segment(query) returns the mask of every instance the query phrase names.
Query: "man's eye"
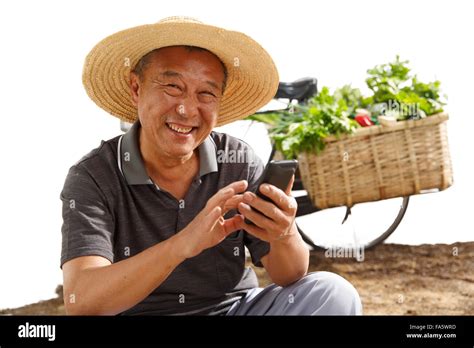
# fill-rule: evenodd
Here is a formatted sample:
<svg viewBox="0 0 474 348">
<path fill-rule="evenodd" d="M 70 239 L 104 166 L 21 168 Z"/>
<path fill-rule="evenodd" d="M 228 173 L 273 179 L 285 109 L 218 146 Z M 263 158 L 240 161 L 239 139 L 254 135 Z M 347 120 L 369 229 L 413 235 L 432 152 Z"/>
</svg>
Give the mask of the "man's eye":
<svg viewBox="0 0 474 348">
<path fill-rule="evenodd" d="M 181 87 L 178 85 L 170 83 L 165 85 L 165 93 L 169 94 L 171 96 L 177 96 L 181 95 L 183 91 Z"/>
<path fill-rule="evenodd" d="M 200 101 L 204 103 L 214 103 L 218 102 L 218 98 L 214 93 L 210 92 L 202 92 L 198 95 L 200 95 Z"/>
</svg>

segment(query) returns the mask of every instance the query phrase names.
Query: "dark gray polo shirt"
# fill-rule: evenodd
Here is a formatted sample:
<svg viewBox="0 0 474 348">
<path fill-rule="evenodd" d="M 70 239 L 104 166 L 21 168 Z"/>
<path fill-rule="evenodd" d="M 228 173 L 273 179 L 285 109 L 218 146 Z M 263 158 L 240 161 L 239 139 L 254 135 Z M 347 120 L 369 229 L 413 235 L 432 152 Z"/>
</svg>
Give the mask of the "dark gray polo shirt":
<svg viewBox="0 0 474 348">
<path fill-rule="evenodd" d="M 258 179 L 263 170 L 263 164 L 246 143 L 228 135 L 214 132 L 199 146 L 200 168 L 184 199 L 179 201 L 166 191 L 159 189 L 148 176 L 139 150 L 138 133 L 140 125 L 137 121 L 126 134 L 103 142 L 70 169 L 61 194 L 63 205 L 62 247 L 61 266 L 67 261 L 80 256 L 97 255 L 104 257 L 114 263 L 131 257 L 150 247 L 167 239 L 183 229 L 202 210 L 209 198 L 222 188 L 233 182 L 244 179 L 249 182 L 249 189 L 254 190 Z M 245 267 L 245 246 L 249 249 L 254 265 L 262 266 L 260 260 L 269 250 L 269 244 L 258 239 L 241 230 L 227 237 L 223 242 L 180 264 L 159 287 L 141 302 L 122 314 L 222 314 L 249 289 L 259 286 L 253 269 Z M 234 215 L 233 211 L 227 214 L 226 218 Z"/>
</svg>

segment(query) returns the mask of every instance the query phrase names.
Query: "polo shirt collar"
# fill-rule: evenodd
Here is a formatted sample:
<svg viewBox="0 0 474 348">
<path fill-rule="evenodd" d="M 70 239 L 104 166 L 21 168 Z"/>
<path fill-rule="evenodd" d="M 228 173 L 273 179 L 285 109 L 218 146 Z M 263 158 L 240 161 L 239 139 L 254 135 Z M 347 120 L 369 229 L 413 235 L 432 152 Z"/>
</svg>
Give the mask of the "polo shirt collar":
<svg viewBox="0 0 474 348">
<path fill-rule="evenodd" d="M 153 185 L 154 183 L 148 175 L 139 149 L 139 132 L 140 124 L 137 120 L 128 131 L 119 138 L 118 149 L 118 167 L 129 185 Z M 216 151 L 216 146 L 211 136 L 210 135 L 198 146 L 200 162 L 199 176 L 201 177 L 209 173 L 218 171 Z"/>
</svg>

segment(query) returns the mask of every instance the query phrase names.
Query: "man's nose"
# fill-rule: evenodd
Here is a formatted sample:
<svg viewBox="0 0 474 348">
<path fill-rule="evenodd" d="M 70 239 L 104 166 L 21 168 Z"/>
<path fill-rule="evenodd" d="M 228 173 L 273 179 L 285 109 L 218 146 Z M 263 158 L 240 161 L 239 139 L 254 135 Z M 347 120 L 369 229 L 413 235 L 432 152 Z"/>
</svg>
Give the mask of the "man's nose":
<svg viewBox="0 0 474 348">
<path fill-rule="evenodd" d="M 193 99 L 193 98 L 188 96 L 188 97 L 182 99 L 181 103 L 179 103 L 176 107 L 176 112 L 183 117 L 189 118 L 193 118 L 199 114 L 199 110 L 198 101 Z"/>
</svg>

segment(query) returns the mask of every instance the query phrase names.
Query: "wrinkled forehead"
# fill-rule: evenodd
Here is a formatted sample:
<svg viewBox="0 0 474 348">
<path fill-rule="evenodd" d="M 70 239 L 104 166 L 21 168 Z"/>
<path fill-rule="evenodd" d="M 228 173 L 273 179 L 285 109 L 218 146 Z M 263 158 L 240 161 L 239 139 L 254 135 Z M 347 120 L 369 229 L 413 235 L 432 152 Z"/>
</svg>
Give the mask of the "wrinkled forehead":
<svg viewBox="0 0 474 348">
<path fill-rule="evenodd" d="M 226 76 L 227 70 L 223 62 L 217 55 L 210 51 L 204 48 L 192 46 L 187 46 L 183 45 L 181 46 L 169 46 L 156 49 L 149 52 L 140 58 L 134 69 L 135 70 L 143 69 L 146 65 L 153 61 L 158 60 L 162 57 L 171 58 L 171 62 L 177 56 L 181 56 L 183 52 L 189 53 L 194 52 L 199 52 L 206 53 L 208 57 L 205 62 L 209 65 L 211 65 L 217 62 L 219 63 Z M 185 59 L 188 57 L 180 57 L 180 59 Z"/>
<path fill-rule="evenodd" d="M 208 57 L 200 62 L 205 64 L 207 68 L 212 69 L 218 67 L 217 69 L 222 70 L 223 74 L 223 83 L 222 90 L 225 89 L 227 78 L 227 70 L 221 59 L 214 53 L 204 48 L 193 46 L 187 46 L 183 45 L 181 46 L 169 46 L 156 49 L 149 52 L 140 58 L 134 69 L 132 71 L 137 74 L 142 78 L 146 69 L 151 63 L 160 64 L 165 60 L 170 64 L 177 62 L 182 62 L 186 63 L 186 59 L 189 59 L 189 55 L 185 53 L 200 52 L 205 53 Z"/>
</svg>

